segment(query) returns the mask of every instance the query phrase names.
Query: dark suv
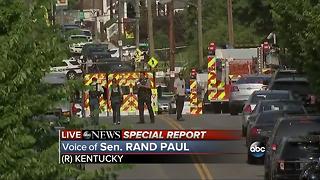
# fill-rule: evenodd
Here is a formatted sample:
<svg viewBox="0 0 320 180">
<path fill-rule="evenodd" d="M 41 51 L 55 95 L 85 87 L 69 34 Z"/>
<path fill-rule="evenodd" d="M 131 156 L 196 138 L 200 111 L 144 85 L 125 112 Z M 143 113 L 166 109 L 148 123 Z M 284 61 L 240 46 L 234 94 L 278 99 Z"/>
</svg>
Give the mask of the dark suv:
<svg viewBox="0 0 320 180">
<path fill-rule="evenodd" d="M 315 110 L 315 104 L 317 103 L 317 99 L 311 87 L 309 82 L 306 78 L 302 77 L 293 77 L 289 78 L 282 78 L 276 79 L 270 84 L 268 89 L 271 90 L 286 90 L 291 91 L 293 96 L 295 99 L 303 101 L 305 106 L 309 112 L 311 112 Z"/>
<path fill-rule="evenodd" d="M 274 155 L 277 151 L 282 138 L 286 137 L 295 136 L 305 136 L 309 134 L 320 134 L 320 116 L 292 116 L 290 117 L 283 117 L 278 120 L 275 125 L 271 135 L 266 145 L 265 158 L 264 162 L 265 168 L 265 177 L 269 177 L 271 171 L 270 170 L 270 165 L 272 161 L 272 159 Z"/>
<path fill-rule="evenodd" d="M 320 157 L 320 135 L 312 136 L 298 137 L 291 137 L 282 139 L 282 140 L 279 146 L 279 149 L 274 156 L 271 162 L 271 174 L 270 172 L 271 179 L 298 179 L 304 166 L 311 161 Z"/>
</svg>

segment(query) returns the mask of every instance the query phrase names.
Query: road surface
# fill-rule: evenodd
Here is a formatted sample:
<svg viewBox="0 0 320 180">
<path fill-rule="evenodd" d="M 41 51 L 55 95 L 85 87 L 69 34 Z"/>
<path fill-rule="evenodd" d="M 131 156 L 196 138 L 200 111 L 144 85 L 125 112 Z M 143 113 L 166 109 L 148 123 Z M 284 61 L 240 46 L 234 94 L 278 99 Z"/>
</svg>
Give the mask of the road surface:
<svg viewBox="0 0 320 180">
<path fill-rule="evenodd" d="M 223 155 L 216 157 L 214 163 L 168 164 L 134 164 L 131 168 L 117 171 L 118 176 L 117 177 L 118 180 L 132 179 L 147 180 L 166 179 L 164 180 L 173 179 L 179 179 L 183 180 L 192 179 L 201 179 L 234 180 L 238 179 L 244 180 L 263 179 L 263 165 L 250 165 L 246 163 L 246 151 L 244 138 L 240 139 L 242 140 L 230 142 L 230 147 L 235 148 L 239 154 L 233 155 Z M 195 115 L 184 115 L 185 121 L 175 121 L 175 115 L 169 115 L 157 115 L 155 124 L 151 124 L 148 117 L 145 118 L 146 122 L 145 124 L 135 124 L 138 120 L 138 116 L 123 116 L 121 125 L 112 125 L 112 118 L 102 118 L 100 123 L 105 124 L 115 129 L 127 128 L 129 127 L 133 129 L 213 129 L 218 130 L 222 129 L 235 130 L 241 130 L 241 116 L 231 116 L 228 114 L 206 114 L 194 116 Z M 101 165 L 91 164 L 86 166 L 86 170 L 94 170 L 107 165 Z"/>
</svg>

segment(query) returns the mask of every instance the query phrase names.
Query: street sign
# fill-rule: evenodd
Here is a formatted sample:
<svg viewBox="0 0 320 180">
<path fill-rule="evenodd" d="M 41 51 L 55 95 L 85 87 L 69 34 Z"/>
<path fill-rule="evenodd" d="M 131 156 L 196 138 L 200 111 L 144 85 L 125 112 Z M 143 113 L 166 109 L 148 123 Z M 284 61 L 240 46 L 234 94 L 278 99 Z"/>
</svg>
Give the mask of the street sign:
<svg viewBox="0 0 320 180">
<path fill-rule="evenodd" d="M 155 58 L 154 57 L 150 58 L 150 60 L 148 61 L 148 65 L 153 68 L 155 68 L 157 66 L 158 62 L 159 61 Z"/>
<path fill-rule="evenodd" d="M 84 12 L 82 11 L 80 11 L 79 14 L 79 18 L 80 20 L 84 20 L 85 18 Z"/>
<path fill-rule="evenodd" d="M 137 48 L 134 56 L 135 56 L 135 60 L 136 62 L 140 62 L 141 60 L 141 58 L 143 54 L 143 52 Z"/>
</svg>

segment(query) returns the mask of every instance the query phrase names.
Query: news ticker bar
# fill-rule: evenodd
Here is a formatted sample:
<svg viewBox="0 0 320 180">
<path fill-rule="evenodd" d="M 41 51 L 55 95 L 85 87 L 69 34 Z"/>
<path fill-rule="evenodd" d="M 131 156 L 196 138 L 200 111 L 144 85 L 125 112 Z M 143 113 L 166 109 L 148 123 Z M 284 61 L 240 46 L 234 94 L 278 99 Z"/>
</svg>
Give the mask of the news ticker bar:
<svg viewBox="0 0 320 180">
<path fill-rule="evenodd" d="M 130 153 L 138 153 L 142 154 L 147 153 L 170 153 L 174 154 L 193 153 L 193 154 L 200 153 L 237 153 L 239 150 L 231 146 L 230 147 L 231 142 L 239 142 L 237 141 L 225 141 L 203 140 L 194 141 L 182 140 L 178 141 L 162 140 L 163 141 L 155 140 L 151 140 L 147 141 L 143 140 L 134 140 L 100 141 L 86 141 L 82 140 L 74 141 L 67 140 L 69 141 L 62 140 L 60 143 L 60 153 L 65 154 L 63 153 L 85 154 L 90 153 L 94 154 L 99 153 L 108 153 L 106 154 L 115 153 L 119 153 L 123 154 Z"/>
<path fill-rule="evenodd" d="M 173 163 L 235 163 L 235 160 L 240 159 L 242 163 L 242 159 L 243 154 L 235 153 L 226 153 L 222 154 L 200 154 L 196 155 L 182 154 L 178 156 L 174 155 L 162 154 L 161 155 L 157 154 L 129 154 L 131 155 L 125 154 L 62 154 L 60 157 L 60 163 L 63 164 L 97 164 L 101 163 L 106 164 L 150 164 Z"/>
<path fill-rule="evenodd" d="M 241 139 L 241 132 L 238 130 L 60 130 L 60 140 L 237 140 Z"/>
</svg>

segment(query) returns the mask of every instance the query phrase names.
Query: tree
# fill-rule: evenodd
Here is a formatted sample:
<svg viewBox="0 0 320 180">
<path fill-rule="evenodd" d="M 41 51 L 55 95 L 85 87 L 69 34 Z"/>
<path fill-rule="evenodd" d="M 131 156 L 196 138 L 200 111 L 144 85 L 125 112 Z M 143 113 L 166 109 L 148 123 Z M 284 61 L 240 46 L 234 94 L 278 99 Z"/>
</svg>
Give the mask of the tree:
<svg viewBox="0 0 320 180">
<path fill-rule="evenodd" d="M 58 165 L 58 157 L 57 138 L 53 138 L 48 123 L 41 121 L 36 121 L 31 118 L 49 111 L 50 106 L 67 94 L 65 90 L 60 89 L 56 91 L 46 87 L 41 81 L 42 78 L 49 70 L 50 65 L 66 57 L 67 47 L 62 41 L 58 34 L 58 30 L 48 25 L 45 18 L 46 12 L 45 7 L 49 7 L 50 0 L 32 0 L 27 1 L 23 0 L 0 0 L 0 103 L 0 179 L 64 179 L 72 177 L 86 179 L 92 179 L 105 176 L 107 172 L 87 173 L 79 169 L 73 165 Z"/>
<path fill-rule="evenodd" d="M 320 94 L 320 83 L 319 79 L 320 73 L 319 71 L 320 67 L 319 54 L 320 56 L 320 47 L 319 40 L 320 34 L 319 27 L 320 19 L 318 13 L 320 9 L 320 5 L 319 1 L 314 0 L 306 1 L 288 1 L 290 0 L 282 1 L 270 0 L 272 7 L 272 14 L 273 20 L 275 24 L 276 32 L 280 46 L 287 49 L 286 54 L 287 62 L 292 66 L 307 73 L 316 91 Z"/>
</svg>

